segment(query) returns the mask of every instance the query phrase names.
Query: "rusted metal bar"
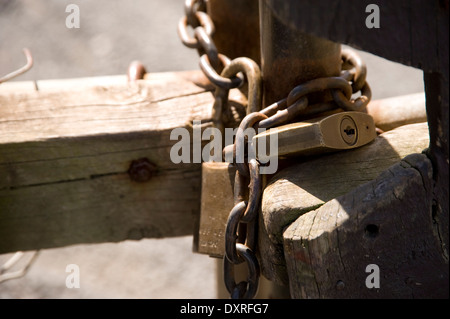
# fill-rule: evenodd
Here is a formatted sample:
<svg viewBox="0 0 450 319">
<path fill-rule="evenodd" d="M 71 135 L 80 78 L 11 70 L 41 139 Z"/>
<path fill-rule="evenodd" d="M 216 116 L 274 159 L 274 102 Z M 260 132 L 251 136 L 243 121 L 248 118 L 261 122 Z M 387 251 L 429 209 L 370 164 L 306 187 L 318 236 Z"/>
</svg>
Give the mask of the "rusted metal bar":
<svg viewBox="0 0 450 319">
<path fill-rule="evenodd" d="M 262 66 L 262 70 L 264 81 L 264 90 L 263 105 L 268 105 L 273 103 L 286 97 L 295 86 L 316 78 L 334 76 L 339 76 L 341 65 L 341 49 L 340 44 L 313 36 L 289 27 L 285 22 L 279 19 L 270 6 L 267 5 L 266 1 L 260 0 L 261 56 Z M 326 99 L 321 93 L 313 99 L 310 103 L 321 102 Z"/>
</svg>

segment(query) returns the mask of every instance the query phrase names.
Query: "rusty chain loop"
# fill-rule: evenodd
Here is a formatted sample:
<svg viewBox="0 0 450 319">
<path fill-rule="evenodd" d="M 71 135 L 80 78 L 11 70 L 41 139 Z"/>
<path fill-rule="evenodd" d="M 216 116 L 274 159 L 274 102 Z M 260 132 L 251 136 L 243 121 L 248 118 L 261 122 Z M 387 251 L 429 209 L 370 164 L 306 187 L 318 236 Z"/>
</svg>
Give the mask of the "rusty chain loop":
<svg viewBox="0 0 450 319">
<path fill-rule="evenodd" d="M 320 78 L 312 80 L 297 86 L 292 89 L 287 98 L 281 100 L 261 110 L 260 113 L 267 115 L 269 118 L 260 122 L 259 127 L 264 128 L 268 128 L 277 126 L 288 123 L 300 114 L 316 114 L 331 110 L 338 107 L 346 111 L 359 111 L 365 109 L 371 98 L 371 90 L 369 85 L 366 80 L 366 67 L 355 52 L 348 50 L 343 50 L 342 59 L 351 65 L 351 69 L 342 71 L 340 77 L 332 77 Z M 219 122 L 221 115 L 225 122 L 229 122 L 228 108 L 225 107 L 228 95 L 228 88 L 218 87 L 216 90 L 216 106 L 218 110 L 216 115 Z M 307 95 L 316 92 L 326 91 L 330 91 L 333 98 L 333 102 L 328 102 L 308 110 L 308 104 Z M 243 71 L 242 66 L 239 65 L 243 58 L 239 58 L 232 61 L 222 72 L 222 77 L 229 77 L 234 76 L 237 70 Z M 252 94 L 262 94 L 256 90 L 251 91 L 249 87 L 249 105 L 251 105 L 251 100 Z M 352 99 L 352 94 L 356 93 L 361 90 L 361 95 L 355 99 Z M 254 111 L 247 109 L 247 114 Z"/>
<path fill-rule="evenodd" d="M 215 30 L 214 23 L 205 11 L 205 0 L 185 0 L 185 16 L 180 19 L 178 26 L 178 33 L 183 44 L 190 48 L 196 48 L 200 56 L 199 65 L 204 74 L 215 87 L 212 119 L 215 127 L 223 133 L 225 124 L 238 123 L 234 144 L 226 146 L 223 151 L 225 160 L 234 164 L 237 168 L 234 186 L 234 206 L 229 214 L 225 232 L 224 283 L 232 298 L 252 298 L 256 295 L 260 273 L 259 265 L 255 252 L 258 215 L 262 192 L 262 179 L 260 173 L 260 165 L 248 146 L 251 140 L 247 129 L 271 128 L 293 122 L 299 115 L 312 115 L 340 108 L 346 111 L 357 111 L 363 109 L 371 100 L 371 91 L 366 79 L 367 72 L 365 64 L 353 50 L 343 49 L 341 55 L 342 63 L 340 76 L 315 79 L 294 87 L 286 98 L 261 109 L 262 93 L 262 79 L 259 65 L 245 56 L 232 60 L 218 51 L 212 38 Z M 244 82 L 248 83 L 246 116 L 242 116 L 232 109 L 228 102 L 229 90 L 243 86 Z M 330 91 L 333 100 L 316 105 L 309 105 L 308 95 L 312 93 Z M 246 281 L 235 283 L 234 266 L 243 262 L 247 263 L 248 275 Z M 189 35 L 189 28 L 193 29 L 194 38 Z M 352 95 L 361 92 L 359 97 L 352 99 Z"/>
<path fill-rule="evenodd" d="M 202 12 L 206 10 L 206 4 L 205 0 L 186 0 L 185 3 L 184 9 L 188 24 L 194 27 L 195 27 L 199 26 L 198 21 L 195 16 L 195 13 L 200 11 Z"/>
<path fill-rule="evenodd" d="M 257 291 L 259 275 L 259 264 L 255 254 L 257 217 L 262 189 L 261 175 L 259 173 L 259 162 L 252 158 L 249 163 L 250 171 L 249 201 L 244 201 L 246 190 L 248 184 L 249 178 L 241 175 L 238 170 L 235 175 L 234 194 L 234 201 L 235 205 L 229 215 L 226 226 L 225 235 L 224 279 L 225 284 L 232 298 L 253 298 Z M 236 284 L 234 277 L 234 265 L 240 264 L 245 261 L 249 270 L 247 281 Z"/>
<path fill-rule="evenodd" d="M 249 160 L 250 179 L 250 183 L 248 187 L 249 189 L 249 197 L 246 209 L 244 213 L 241 218 L 241 222 L 248 223 L 256 220 L 258 212 L 259 204 L 262 193 L 262 179 L 260 173 L 258 160 L 254 159 Z"/>
<path fill-rule="evenodd" d="M 249 128 L 253 128 L 255 124 L 263 120 L 267 119 L 267 116 L 258 112 L 254 112 L 247 115 L 242 121 L 237 130 L 235 140 L 233 153 L 234 159 L 234 164 L 241 175 L 248 177 L 250 176 L 250 170 L 247 163 L 245 161 L 244 157 L 246 146 L 248 142 L 246 138 L 246 134 Z M 236 158 L 236 156 L 241 156 L 240 158 Z"/>
<path fill-rule="evenodd" d="M 227 221 L 225 235 L 226 239 L 225 246 L 225 251 L 227 259 L 231 262 L 235 264 L 240 264 L 243 260 L 241 256 L 237 252 L 236 247 L 236 243 L 238 243 L 239 234 L 238 233 L 238 227 L 241 221 L 241 217 L 242 217 L 247 207 L 247 202 L 241 201 L 233 207 L 230 213 Z"/>
<path fill-rule="evenodd" d="M 181 39 L 182 43 L 186 46 L 190 48 L 200 48 L 201 45 L 197 39 L 190 36 L 188 30 L 188 25 L 189 27 L 187 16 L 180 19 L 178 26 L 178 33 Z M 199 26 L 195 28 L 203 28 L 205 32 L 208 36 L 212 36 L 215 30 L 214 25 L 210 17 L 204 12 L 198 11 L 194 13 L 199 25 Z"/>
<path fill-rule="evenodd" d="M 262 95 L 262 81 L 261 72 L 258 64 L 249 58 L 244 57 L 240 57 L 233 60 L 227 65 L 226 65 L 221 74 L 221 77 L 228 78 L 232 78 L 236 76 L 241 72 L 245 75 L 248 85 L 248 95 L 247 114 L 259 111 L 261 107 Z M 216 91 L 216 95 L 222 95 L 222 93 L 227 99 L 228 95 L 229 89 L 221 87 L 217 87 Z"/>
<path fill-rule="evenodd" d="M 227 75 L 228 71 L 224 74 L 221 73 L 234 62 L 223 54 L 219 53 L 212 37 L 215 29 L 214 24 L 209 15 L 204 11 L 206 6 L 205 0 L 185 0 L 185 4 L 184 8 L 185 14 L 179 21 L 178 26 L 178 34 L 183 44 L 188 47 L 197 49 L 200 56 L 199 63 L 200 68 L 211 83 L 215 85 L 217 89 L 214 94 L 215 98 L 212 120 L 215 127 L 219 128 L 222 133 L 224 128 L 224 119 L 233 119 L 238 117 L 235 111 L 228 109 L 228 90 L 239 87 L 244 83 L 244 75 L 240 71 L 236 72 L 232 75 Z M 248 71 L 250 75 L 252 64 L 247 62 L 249 70 L 243 67 L 244 72 Z M 189 35 L 189 28 L 193 29 L 194 37 Z M 233 64 L 230 69 L 237 68 Z M 254 63 L 258 69 L 260 68 Z M 260 81 L 256 84 L 260 85 Z M 239 122 L 236 118 L 235 122 Z"/>
<path fill-rule="evenodd" d="M 246 114 L 256 112 L 261 108 L 262 84 L 262 79 L 259 66 L 251 59 L 243 57 L 240 57 L 233 60 L 228 64 L 226 65 L 221 73 L 220 77 L 231 80 L 236 77 L 239 78 L 241 73 L 245 75 L 245 79 L 248 84 L 247 103 L 247 107 Z M 216 127 L 223 131 L 224 122 L 232 126 L 230 123 L 237 123 L 241 122 L 241 117 L 230 106 L 228 102 L 228 97 L 230 88 L 226 86 L 217 86 L 215 92 L 214 91 L 215 101 L 213 107 L 213 121 Z"/>
<path fill-rule="evenodd" d="M 221 69 L 230 64 L 230 59 L 224 55 L 218 52 L 212 37 L 214 33 L 215 29 L 214 23 L 208 14 L 202 11 L 206 6 L 204 0 L 185 0 L 185 16 L 180 19 L 178 25 L 178 34 L 183 44 L 188 47 L 197 49 L 200 56 L 200 67 L 203 72 L 212 83 L 217 86 L 229 89 L 239 87 L 243 81 L 242 73 L 231 79 L 227 77 L 225 78 L 220 76 Z M 190 36 L 188 31 L 189 27 L 194 29 L 194 37 Z"/>
<path fill-rule="evenodd" d="M 198 41 L 199 45 L 199 54 L 202 55 L 206 54 L 208 61 L 214 70 L 218 70 L 222 61 L 220 60 L 219 55 L 217 48 L 212 40 L 211 36 L 209 35 L 203 27 L 197 27 L 194 31 L 195 37 Z"/>
<path fill-rule="evenodd" d="M 340 76 L 344 78 L 349 81 L 353 81 L 352 85 L 353 93 L 355 93 L 361 90 L 366 82 L 367 71 L 366 67 L 364 63 L 358 54 L 356 54 L 353 50 L 347 49 L 341 49 L 341 55 L 343 66 L 347 63 L 353 68 L 349 69 L 343 69 Z"/>
<path fill-rule="evenodd" d="M 331 103 L 323 103 L 323 105 L 330 109 L 340 107 L 347 111 L 355 111 L 363 109 L 368 103 L 371 97 L 370 87 L 365 81 L 361 89 L 361 96 L 354 100 L 350 100 L 353 92 L 353 87 L 346 78 L 356 73 L 345 72 L 345 77 L 336 77 L 319 78 L 304 83 L 291 90 L 288 97 L 268 106 L 259 112 L 269 116 L 269 118 L 260 122 L 259 125 L 260 128 L 270 128 L 288 123 L 301 114 L 307 113 L 308 102 L 307 95 L 312 93 L 330 90 L 335 104 Z M 317 113 L 321 113 L 329 109 L 317 108 Z M 314 114 L 314 108 L 313 113 L 309 112 L 308 114 Z"/>
<path fill-rule="evenodd" d="M 217 86 L 225 89 L 229 89 L 236 88 L 242 85 L 244 79 L 242 74 L 240 73 L 237 74 L 236 77 L 229 78 L 220 76 L 212 65 L 212 64 L 208 55 L 206 53 L 200 57 L 200 63 L 199 61 L 200 68 L 208 79 Z M 218 57 L 219 61 L 224 68 L 231 63 L 231 60 L 223 54 L 218 53 Z"/>
<path fill-rule="evenodd" d="M 250 299 L 254 297 L 258 289 L 260 270 L 259 264 L 255 254 L 250 248 L 243 244 L 237 243 L 236 246 L 236 250 L 246 263 L 248 268 L 248 273 L 247 280 L 242 282 L 236 283 L 234 277 L 234 265 L 228 258 L 224 257 L 224 270 L 225 278 L 224 282 L 227 289 L 231 293 L 231 298 L 236 299 Z"/>
</svg>

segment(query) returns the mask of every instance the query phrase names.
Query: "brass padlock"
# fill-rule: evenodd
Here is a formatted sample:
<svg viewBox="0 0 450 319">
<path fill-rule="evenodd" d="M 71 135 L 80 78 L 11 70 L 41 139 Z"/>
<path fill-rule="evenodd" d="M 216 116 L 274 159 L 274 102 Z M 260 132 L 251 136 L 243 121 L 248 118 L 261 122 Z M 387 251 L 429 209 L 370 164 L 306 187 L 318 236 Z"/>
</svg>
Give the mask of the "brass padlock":
<svg viewBox="0 0 450 319">
<path fill-rule="evenodd" d="M 349 149 L 360 147 L 372 141 L 376 138 L 376 130 L 373 118 L 369 114 L 358 112 L 342 112 L 327 116 L 313 119 L 301 122 L 289 124 L 270 129 L 254 136 L 252 141 L 255 155 L 258 160 L 265 162 L 275 157 L 281 158 L 300 155 L 309 155 Z M 278 142 L 278 146 L 274 154 L 265 150 L 271 150 L 269 143 L 272 138 L 277 138 Z"/>
<path fill-rule="evenodd" d="M 233 192 L 236 169 L 233 165 L 223 162 L 203 162 L 202 168 L 201 208 L 197 243 L 195 244 L 197 252 L 210 255 L 212 257 L 223 258 L 225 247 L 225 232 L 228 216 L 234 205 L 234 196 Z"/>
</svg>

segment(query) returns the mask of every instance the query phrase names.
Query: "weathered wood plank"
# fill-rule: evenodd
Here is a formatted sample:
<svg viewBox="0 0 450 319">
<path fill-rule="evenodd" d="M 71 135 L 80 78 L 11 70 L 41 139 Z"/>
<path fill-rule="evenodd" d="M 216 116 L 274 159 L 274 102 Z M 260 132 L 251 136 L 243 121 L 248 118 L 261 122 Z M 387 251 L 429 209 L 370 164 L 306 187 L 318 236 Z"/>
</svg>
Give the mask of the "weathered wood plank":
<svg viewBox="0 0 450 319">
<path fill-rule="evenodd" d="M 197 71 L 147 75 L 146 79 L 129 85 L 124 76 L 85 80 L 40 81 L 36 84 L 40 91 L 27 90 L 11 91 L 6 84 L 0 92 L 0 231 L 0 252 L 62 246 L 79 243 L 90 243 L 150 237 L 175 236 L 192 234 L 195 220 L 199 214 L 201 167 L 199 163 L 171 163 L 169 150 L 177 141 L 170 141 L 170 132 L 175 128 L 184 127 L 191 130 L 192 120 L 202 120 L 206 127 L 211 124 L 212 93 L 193 83 L 202 77 Z M 146 158 L 156 166 L 153 176 L 148 182 L 140 183 L 132 180 L 128 173 L 132 160 Z"/>
<path fill-rule="evenodd" d="M 374 180 L 358 187 L 346 194 L 328 202 L 316 210 L 303 214 L 284 231 L 284 248 L 289 278 L 291 294 L 293 298 L 447 298 L 449 293 L 448 288 L 448 259 L 442 247 L 433 218 L 433 172 L 430 160 L 424 154 L 413 154 L 391 167 Z M 366 286 L 366 279 L 374 270 L 366 270 L 367 265 L 376 265 L 379 270 L 379 287 Z"/>
<path fill-rule="evenodd" d="M 281 283 L 287 284 L 288 280 L 283 252 L 283 230 L 301 215 L 317 208 L 329 201 L 348 192 L 358 186 L 374 179 L 382 172 L 409 154 L 419 153 L 428 147 L 429 140 L 427 123 L 420 123 L 403 126 L 380 135 L 372 143 L 357 149 L 327 155 L 316 158 L 288 167 L 275 175 L 265 189 L 263 194 L 259 227 L 259 247 L 262 252 L 261 261 L 263 273 L 269 279 Z"/>
<path fill-rule="evenodd" d="M 194 219 L 199 209 L 199 189 L 200 172 L 196 170 L 180 170 L 171 172 L 164 172 L 155 176 L 147 183 L 133 183 L 126 172 L 106 176 L 19 188 L 11 191 L 0 191 L 1 216 L 0 231 L 2 240 L 0 247 L 1 252 L 65 246 L 80 243 L 116 242 L 128 239 L 136 239 L 188 235 L 193 233 Z"/>
<path fill-rule="evenodd" d="M 25 93 L 29 93 L 37 90 L 36 82 L 34 81 L 12 81 L 10 82 L 3 82 L 0 86 L 0 94 L 8 94 L 12 92 L 18 93 L 22 92 Z"/>
<path fill-rule="evenodd" d="M 397 62 L 423 69 L 425 71 L 438 71 L 448 52 L 448 27 L 449 9 L 445 5 L 446 1 L 408 0 L 395 1 L 378 0 L 375 4 L 379 7 L 380 28 L 370 28 L 366 26 L 366 19 L 373 12 L 366 12 L 367 5 L 374 4 L 372 0 L 350 0 L 343 2 L 336 0 L 312 0 L 300 1 L 292 0 L 279 2 L 275 0 L 264 0 L 277 16 L 285 23 L 296 29 L 333 41 L 350 45 Z"/>
<path fill-rule="evenodd" d="M 191 97 L 206 91 L 197 86 L 191 81 L 184 79 L 182 74 L 189 74 L 183 71 L 179 76 L 171 76 L 156 74 L 148 80 L 139 81 L 139 85 L 129 85 L 120 77 L 114 77 L 104 85 L 88 84 L 78 86 L 79 80 L 64 80 L 60 83 L 49 81 L 38 82 L 38 87 L 45 87 L 31 94 L 2 94 L 0 98 L 0 116 L 2 133 L 0 139 L 0 144 L 21 142 L 57 138 L 65 138 L 107 134 L 127 133 L 133 126 L 135 131 L 162 130 L 169 128 L 182 126 L 205 108 L 205 99 L 198 100 Z M 205 111 L 204 115 L 209 116 Z"/>
<path fill-rule="evenodd" d="M 133 159 L 147 157 L 162 169 L 173 169 L 179 166 L 172 163 L 169 156 L 170 146 L 175 143 L 169 139 L 171 130 L 177 127 L 188 127 L 189 123 L 204 116 L 207 120 L 212 101 L 209 92 L 157 103 L 148 102 L 142 107 L 135 107 L 134 116 L 111 105 L 98 110 L 97 106 L 80 108 L 64 116 L 54 115 L 36 120 L 4 121 L 1 125 L 2 135 L 0 143 L 0 174 L 6 177 L 0 184 L 0 189 L 7 187 L 16 187 L 41 183 L 56 182 L 60 180 L 83 178 L 115 172 L 126 171 L 128 164 L 123 158 Z M 24 116 L 32 113 L 24 111 Z M 28 103 L 38 104 L 36 100 Z M 94 113 L 88 114 L 94 108 Z"/>
</svg>

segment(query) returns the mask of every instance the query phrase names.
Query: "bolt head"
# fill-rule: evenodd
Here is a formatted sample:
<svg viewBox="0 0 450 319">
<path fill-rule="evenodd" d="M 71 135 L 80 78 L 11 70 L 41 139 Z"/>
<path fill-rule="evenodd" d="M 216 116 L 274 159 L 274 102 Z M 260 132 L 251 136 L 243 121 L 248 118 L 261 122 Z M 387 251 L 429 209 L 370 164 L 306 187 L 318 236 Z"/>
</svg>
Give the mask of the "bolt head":
<svg viewBox="0 0 450 319">
<path fill-rule="evenodd" d="M 155 173 L 157 169 L 157 167 L 146 158 L 140 158 L 142 159 L 133 160 L 130 165 L 128 172 L 129 175 L 132 181 L 143 183 L 141 182 L 147 182 L 152 178 Z"/>
</svg>

